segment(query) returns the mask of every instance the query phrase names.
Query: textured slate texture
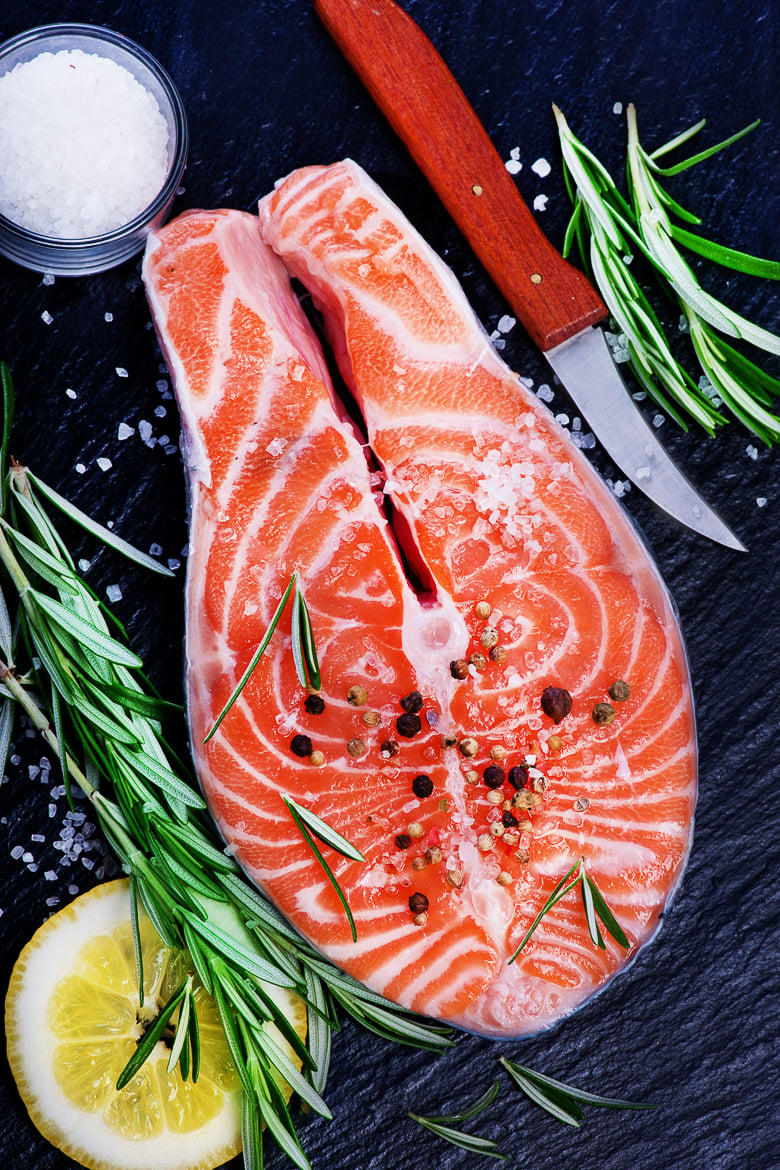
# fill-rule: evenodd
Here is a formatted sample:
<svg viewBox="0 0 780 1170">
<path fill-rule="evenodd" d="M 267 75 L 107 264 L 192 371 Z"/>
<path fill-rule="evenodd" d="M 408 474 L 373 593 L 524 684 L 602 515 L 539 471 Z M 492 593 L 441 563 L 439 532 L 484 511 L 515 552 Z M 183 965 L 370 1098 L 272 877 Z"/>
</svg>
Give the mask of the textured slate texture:
<svg viewBox="0 0 780 1170">
<path fill-rule="evenodd" d="M 544 1036 L 504 1047 L 464 1035 L 443 1059 L 397 1049 L 345 1025 L 337 1045 L 328 1095 L 336 1120 L 304 1122 L 305 1143 L 315 1170 L 405 1170 L 409 1167 L 476 1168 L 482 1159 L 445 1145 L 404 1119 L 407 1110 L 446 1112 L 472 1099 L 496 1076 L 501 1052 L 596 1092 L 658 1103 L 655 1112 L 629 1114 L 591 1110 L 581 1132 L 560 1125 L 503 1086 L 500 1100 L 471 1128 L 499 1141 L 514 1165 L 543 1170 L 768 1170 L 778 1164 L 777 789 L 780 782 L 780 622 L 780 454 L 766 451 L 735 423 L 715 441 L 680 433 L 668 419 L 661 431 L 671 451 L 750 548 L 740 557 L 677 529 L 632 490 L 624 502 L 646 535 L 678 605 L 689 650 L 699 718 L 702 775 L 694 846 L 685 879 L 658 939 L 602 996 Z M 617 175 L 623 164 L 624 121 L 614 103 L 637 103 L 643 140 L 655 146 L 704 115 L 711 143 L 760 115 L 765 123 L 751 138 L 676 180 L 674 190 L 722 241 L 777 258 L 780 14 L 773 0 L 744 0 L 731 6 L 691 1 L 406 0 L 462 82 L 504 158 L 519 147 L 519 186 L 527 199 L 549 196 L 539 222 L 560 246 L 567 214 L 549 105 L 553 100 Z M 166 695 L 180 696 L 185 502 L 179 455 L 165 452 L 178 434 L 134 261 L 107 275 L 43 285 L 40 277 L 0 260 L 0 354 L 12 364 L 19 392 L 13 454 L 144 549 L 156 544 L 180 565 L 174 582 L 160 584 L 73 535 L 97 590 L 118 583 L 123 594 L 115 608 Z M 237 0 L 216 7 L 197 0 L 88 3 L 11 0 L 0 14 L 1 39 L 34 24 L 64 19 L 103 22 L 143 43 L 168 67 L 181 90 L 190 118 L 191 156 L 179 207 L 227 205 L 251 209 L 257 197 L 295 166 L 352 155 L 376 177 L 453 266 L 490 332 L 506 309 L 330 42 L 304 0 Z M 111 873 L 111 863 L 94 837 L 71 864 L 61 848 L 66 809 L 43 745 L 20 731 L 0 796 L 0 988 L 3 994 L 15 955 L 52 908 Z M 3 1058 L 0 1068 L 0 1155 L 4 1166 L 61 1170 L 73 1164 L 39 1138 L 26 1116 Z M 774 329 L 778 321 L 778 293 L 758 281 L 719 273 L 712 284 L 733 305 Z M 517 327 L 506 336 L 505 357 L 536 384 L 549 380 L 544 363 Z M 589 452 L 605 477 L 618 474 L 599 450 Z M 530 168 L 542 156 L 553 165 L 545 179 Z M 552 408 L 575 414 L 559 388 Z M 142 442 L 140 421 L 151 423 L 154 442 Z M 129 439 L 117 437 L 122 421 L 135 430 Z M 285 1160 L 272 1150 L 267 1163 L 276 1170 Z"/>
</svg>

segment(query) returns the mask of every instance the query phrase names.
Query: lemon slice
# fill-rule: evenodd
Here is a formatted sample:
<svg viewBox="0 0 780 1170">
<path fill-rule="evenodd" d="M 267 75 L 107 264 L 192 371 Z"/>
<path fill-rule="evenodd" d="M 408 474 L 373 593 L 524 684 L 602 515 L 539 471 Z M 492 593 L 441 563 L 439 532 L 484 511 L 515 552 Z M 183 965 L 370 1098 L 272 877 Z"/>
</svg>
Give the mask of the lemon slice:
<svg viewBox="0 0 780 1170">
<path fill-rule="evenodd" d="M 198 1082 L 182 1081 L 178 1066 L 168 1074 L 169 1047 L 161 1040 L 129 1085 L 117 1092 L 116 1081 L 146 1027 L 191 969 L 186 952 L 169 950 L 143 913 L 139 921 L 144 971 L 144 1007 L 139 1004 L 130 913 L 129 882 L 124 879 L 99 886 L 49 918 L 23 950 L 13 970 L 6 1002 L 6 1028 L 9 1062 L 20 1093 L 34 1124 L 50 1142 L 89 1170 L 214 1170 L 241 1149 L 241 1088 L 214 1002 L 196 978 L 194 995 L 200 1032 L 201 1064 Z M 305 1005 L 288 990 L 263 985 L 283 1009 L 302 1039 L 306 1035 Z M 273 1025 L 267 1025 L 293 1060 L 300 1064 Z"/>
</svg>

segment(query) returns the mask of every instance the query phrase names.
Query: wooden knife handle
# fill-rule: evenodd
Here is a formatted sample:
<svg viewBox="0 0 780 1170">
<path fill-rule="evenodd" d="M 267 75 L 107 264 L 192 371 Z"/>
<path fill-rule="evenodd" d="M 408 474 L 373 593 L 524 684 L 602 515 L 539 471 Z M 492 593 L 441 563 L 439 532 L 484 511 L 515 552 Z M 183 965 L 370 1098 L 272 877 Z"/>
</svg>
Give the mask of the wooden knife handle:
<svg viewBox="0 0 780 1170">
<path fill-rule="evenodd" d="M 314 0 L 314 7 L 325 26 L 419 166 L 485 268 L 536 344 L 545 351 L 607 316 L 607 308 L 584 275 L 565 261 L 543 235 L 472 107 L 444 61 L 421 29 L 393 0 Z"/>
</svg>

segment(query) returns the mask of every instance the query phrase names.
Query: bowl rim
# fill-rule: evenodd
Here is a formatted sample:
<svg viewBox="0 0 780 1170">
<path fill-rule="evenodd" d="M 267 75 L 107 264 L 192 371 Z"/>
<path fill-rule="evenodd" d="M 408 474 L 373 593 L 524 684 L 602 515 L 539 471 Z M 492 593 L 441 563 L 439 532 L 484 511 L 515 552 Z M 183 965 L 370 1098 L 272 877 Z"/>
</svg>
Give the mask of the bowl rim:
<svg viewBox="0 0 780 1170">
<path fill-rule="evenodd" d="M 124 51 L 141 62 L 157 79 L 170 104 L 175 135 L 171 160 L 165 182 L 153 200 L 131 220 L 105 233 L 83 237 L 52 237 L 32 231 L 15 222 L 0 212 L 0 231 L 16 238 L 19 244 L 65 253 L 106 246 L 124 240 L 142 229 L 162 211 L 175 193 L 186 165 L 189 145 L 189 134 L 186 113 L 182 99 L 170 75 L 152 53 L 125 35 L 105 26 L 74 22 L 57 22 L 33 27 L 0 42 L 0 62 L 19 47 L 56 37 L 79 36 L 109 44 Z"/>
</svg>

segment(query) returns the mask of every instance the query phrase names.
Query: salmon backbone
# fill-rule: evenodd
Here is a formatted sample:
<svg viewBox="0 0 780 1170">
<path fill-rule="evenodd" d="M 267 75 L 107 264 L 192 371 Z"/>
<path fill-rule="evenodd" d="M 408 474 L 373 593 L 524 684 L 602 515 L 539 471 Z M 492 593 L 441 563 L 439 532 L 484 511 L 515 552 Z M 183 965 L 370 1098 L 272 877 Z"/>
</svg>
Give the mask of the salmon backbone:
<svg viewBox="0 0 780 1170">
<path fill-rule="evenodd" d="M 545 406 L 497 355 L 452 273 L 360 166 L 349 160 L 294 171 L 260 202 L 257 215 L 226 209 L 186 212 L 149 236 L 143 271 L 146 294 L 180 409 L 190 508 L 190 544 L 186 588 L 186 693 L 193 758 L 204 793 L 224 841 L 252 881 L 323 955 L 377 992 L 408 1009 L 481 1035 L 514 1039 L 547 1029 L 602 989 L 656 933 L 689 852 L 696 792 L 696 737 L 687 661 L 675 612 L 655 565 L 620 504 Z M 317 841 L 338 891 L 299 827 L 293 808 L 315 815 L 353 846 L 360 859 Z M 302 607 L 293 604 L 295 591 L 306 600 L 320 676 L 300 662 Z M 296 586 L 248 682 L 238 687 L 293 576 Z M 316 332 L 293 289 L 299 280 L 319 315 Z M 333 378 L 318 336 L 323 333 L 339 372 Z M 212 736 L 215 721 L 232 696 L 235 700 Z"/>
</svg>

